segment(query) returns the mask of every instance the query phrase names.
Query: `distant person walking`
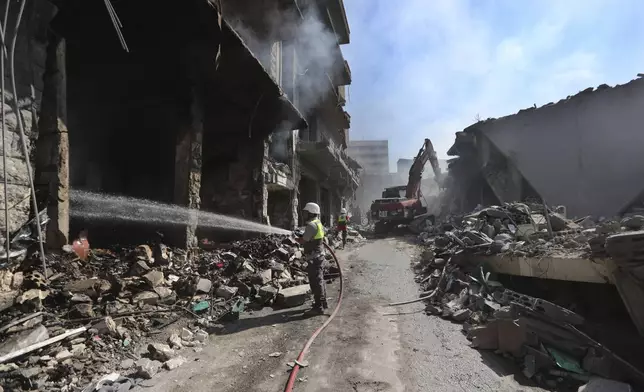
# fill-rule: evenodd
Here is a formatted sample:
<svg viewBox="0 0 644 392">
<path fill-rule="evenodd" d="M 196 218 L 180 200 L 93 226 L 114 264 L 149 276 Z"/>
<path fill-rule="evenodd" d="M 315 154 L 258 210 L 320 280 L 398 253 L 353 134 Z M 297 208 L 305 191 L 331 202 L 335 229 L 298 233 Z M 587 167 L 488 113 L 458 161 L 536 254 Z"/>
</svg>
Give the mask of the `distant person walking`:
<svg viewBox="0 0 644 392">
<path fill-rule="evenodd" d="M 340 233 L 342 237 L 342 240 L 343 250 L 346 245 L 347 235 L 347 226 L 349 222 L 349 216 L 348 216 L 346 208 L 342 208 L 340 212 L 340 214 L 337 220 L 337 222 L 336 231 Z"/>
</svg>

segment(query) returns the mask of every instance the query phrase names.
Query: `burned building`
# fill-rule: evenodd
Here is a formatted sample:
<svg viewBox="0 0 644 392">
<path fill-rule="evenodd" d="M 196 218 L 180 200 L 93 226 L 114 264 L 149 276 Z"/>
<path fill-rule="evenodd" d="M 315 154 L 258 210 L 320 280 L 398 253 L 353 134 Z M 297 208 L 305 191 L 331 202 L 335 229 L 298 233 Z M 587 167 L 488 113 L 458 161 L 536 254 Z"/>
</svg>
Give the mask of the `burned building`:
<svg viewBox="0 0 644 392">
<path fill-rule="evenodd" d="M 224 16 L 230 19 L 267 69 L 275 82 L 280 85 L 289 100 L 307 120 L 308 126 L 295 129 L 288 123 L 277 124 L 268 141 L 268 153 L 264 161 L 263 170 L 267 190 L 266 201 L 268 219 L 272 225 L 290 229 L 302 222 L 298 212 L 305 202 L 320 203 L 323 223 L 328 225 L 351 198 L 358 184 L 358 165 L 345 154 L 351 117 L 344 109 L 346 102 L 346 88 L 351 82 L 351 72 L 339 46 L 349 43 L 349 28 L 342 0 L 325 2 L 311 0 L 279 2 L 234 1 L 224 2 Z"/>
<path fill-rule="evenodd" d="M 142 224 L 128 230 L 120 223 L 82 221 L 70 214 L 70 189 L 121 195 L 211 211 L 291 228 L 298 220 L 298 200 L 305 196 L 321 202 L 328 214 L 350 194 L 358 179 L 343 154 L 350 117 L 342 108 L 343 88 L 351 79 L 339 45 L 348 42 L 349 31 L 342 2 L 300 2 L 189 0 L 173 7 L 146 0 L 131 2 L 90 2 L 74 0 L 10 0 L 7 33 L 8 44 L 18 17 L 22 13 L 15 53 L 17 100 L 13 99 L 9 73 L 5 71 L 6 177 L 7 201 L 0 195 L 9 210 L 9 233 L 17 229 L 32 213 L 27 163 L 31 163 L 39 210 L 46 208 L 51 219 L 47 235 L 48 246 L 59 247 L 80 229 L 89 225 L 96 238 L 140 241 L 153 235 L 157 228 Z M 167 228 L 167 242 L 189 247 L 196 246 L 198 221 L 195 215 L 184 226 Z M 27 156 L 22 153 L 14 102 L 18 101 L 27 139 Z M 328 37 L 324 52 L 313 38 Z M 307 168 L 316 168 L 314 178 Z M 313 128 L 305 121 L 315 119 Z"/>
<path fill-rule="evenodd" d="M 638 179 L 644 175 L 644 157 L 641 152 L 644 136 L 639 128 L 643 115 L 639 105 L 644 98 L 644 80 L 638 79 L 612 88 L 606 85 L 588 89 L 555 103 L 522 110 L 513 115 L 479 122 L 457 133 L 455 142 L 447 154 L 458 157 L 450 161 L 451 189 L 454 195 L 452 209 L 468 212 L 478 204 L 485 205 L 530 199 L 544 199 L 551 205 L 564 205 L 569 216 L 583 216 L 610 217 L 621 214 L 642 197 L 642 187 Z"/>
</svg>

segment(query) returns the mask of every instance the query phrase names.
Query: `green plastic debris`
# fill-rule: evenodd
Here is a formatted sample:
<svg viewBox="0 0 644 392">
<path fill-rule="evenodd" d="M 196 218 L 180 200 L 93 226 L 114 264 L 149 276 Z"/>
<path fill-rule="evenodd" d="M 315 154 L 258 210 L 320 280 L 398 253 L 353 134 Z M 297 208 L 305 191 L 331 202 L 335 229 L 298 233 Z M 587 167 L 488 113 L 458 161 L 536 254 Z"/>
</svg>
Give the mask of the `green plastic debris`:
<svg viewBox="0 0 644 392">
<path fill-rule="evenodd" d="M 209 309 L 210 305 L 211 304 L 207 301 L 201 301 L 194 304 L 192 308 L 193 312 L 200 312 Z"/>
<path fill-rule="evenodd" d="M 236 313 L 238 314 L 244 312 L 246 303 L 246 301 L 244 298 L 240 298 L 232 305 L 231 310 L 232 313 Z"/>
<path fill-rule="evenodd" d="M 570 355 L 563 352 L 552 347 L 545 346 L 547 350 L 555 361 L 556 365 L 560 368 L 573 373 L 582 374 L 586 374 L 586 372 L 582 369 L 580 361 Z"/>
</svg>

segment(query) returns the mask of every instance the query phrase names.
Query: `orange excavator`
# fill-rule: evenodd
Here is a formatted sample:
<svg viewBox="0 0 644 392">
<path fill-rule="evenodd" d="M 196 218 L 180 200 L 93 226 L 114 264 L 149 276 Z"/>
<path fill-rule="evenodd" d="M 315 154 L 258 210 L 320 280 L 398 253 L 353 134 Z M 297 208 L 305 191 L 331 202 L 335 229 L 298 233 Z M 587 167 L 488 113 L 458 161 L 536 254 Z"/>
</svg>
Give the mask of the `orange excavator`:
<svg viewBox="0 0 644 392">
<path fill-rule="evenodd" d="M 407 185 L 385 188 L 382 194 L 382 198 L 374 201 L 371 206 L 370 210 L 372 219 L 375 223 L 375 230 L 376 234 L 385 234 L 391 231 L 395 227 L 399 225 L 409 225 L 416 217 L 427 213 L 427 207 L 422 205 L 421 182 L 425 165 L 429 161 L 432 167 L 436 181 L 440 186 L 442 177 L 436 154 L 430 139 L 425 139 L 424 143 L 414 160 L 410 168 L 408 181 Z"/>
</svg>

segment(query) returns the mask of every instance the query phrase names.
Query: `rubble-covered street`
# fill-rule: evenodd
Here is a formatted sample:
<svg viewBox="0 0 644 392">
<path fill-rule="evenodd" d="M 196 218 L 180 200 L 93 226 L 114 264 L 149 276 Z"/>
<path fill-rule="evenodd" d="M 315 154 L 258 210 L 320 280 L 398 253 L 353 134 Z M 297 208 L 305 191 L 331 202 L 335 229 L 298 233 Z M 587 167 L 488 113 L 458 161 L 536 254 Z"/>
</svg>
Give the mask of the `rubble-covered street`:
<svg viewBox="0 0 644 392">
<path fill-rule="evenodd" d="M 142 245 L 132 249 L 90 249 L 87 241 L 82 239 L 65 248 L 61 256 L 49 255 L 47 278 L 35 270 L 39 265 L 28 258 L 2 271 L 1 287 L 5 305 L 0 326 L 0 385 L 7 390 L 72 391 L 125 391 L 165 370 L 173 370 L 185 364 L 188 357 L 204 350 L 210 334 L 223 324 L 236 320 L 242 313 L 265 308 L 287 309 L 300 306 L 308 302 L 310 290 L 300 247 L 291 236 L 268 235 L 249 240 L 220 244 L 203 241 L 199 252 L 188 262 L 186 251 L 165 247 L 160 238 L 153 245 Z M 330 282 L 338 277 L 337 268 L 331 261 L 325 269 Z M 350 237 L 350 242 L 360 241 L 361 237 L 355 230 Z"/>
<path fill-rule="evenodd" d="M 418 294 L 410 264 L 418 255 L 418 247 L 406 239 L 390 238 L 368 241 L 338 252 L 345 275 L 345 296 L 339 314 L 315 342 L 307 357 L 308 367 L 299 372 L 295 390 L 305 392 L 338 391 L 346 392 L 405 391 L 415 392 L 428 391 L 542 391 L 521 375 L 515 376 L 519 369 L 493 353 L 471 349 L 458 324 L 424 314 L 424 304 L 418 303 L 403 308 L 387 307 L 387 303 L 414 297 Z M 203 392 L 215 390 L 223 392 L 243 391 L 282 391 L 289 370 L 288 363 L 293 361 L 311 332 L 324 320 L 320 318 L 304 319 L 300 317 L 303 307 L 278 312 L 266 311 L 241 314 L 241 319 L 212 334 L 209 343 L 199 355 L 191 354 L 189 362 L 178 371 L 164 373 L 142 384 L 160 392 L 183 391 Z M 338 291 L 337 283 L 329 286 L 330 302 L 335 302 Z"/>
</svg>

